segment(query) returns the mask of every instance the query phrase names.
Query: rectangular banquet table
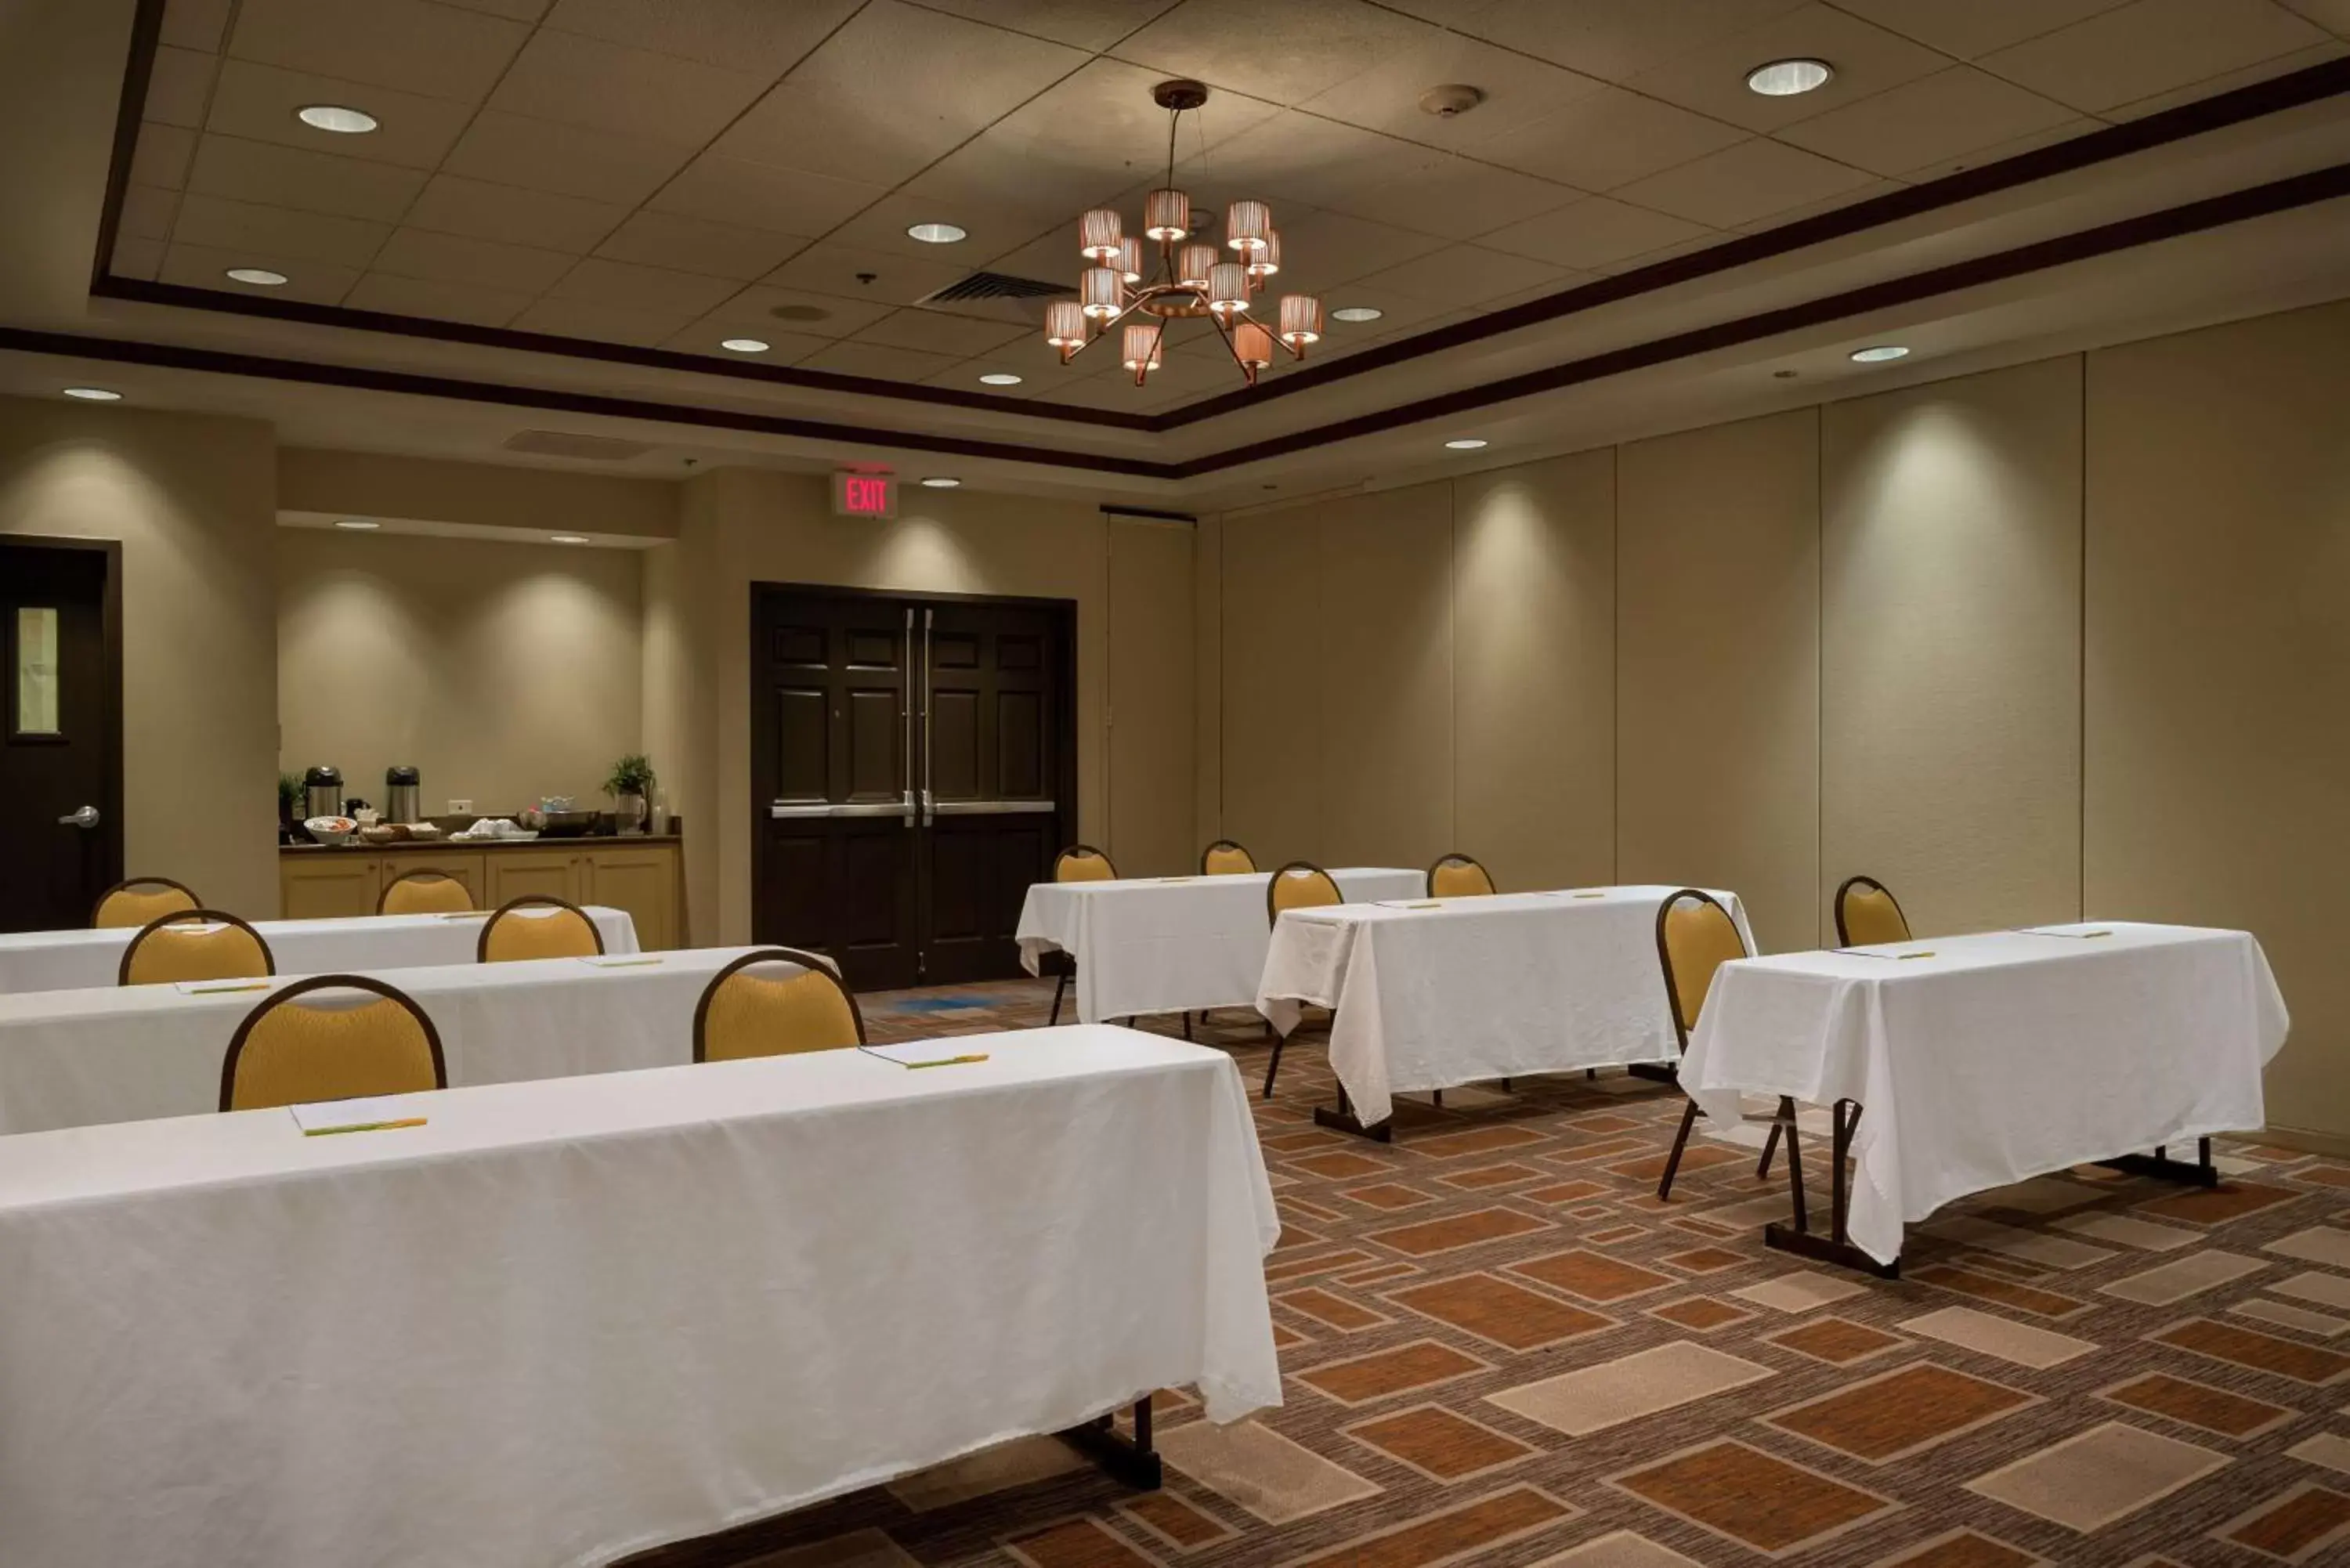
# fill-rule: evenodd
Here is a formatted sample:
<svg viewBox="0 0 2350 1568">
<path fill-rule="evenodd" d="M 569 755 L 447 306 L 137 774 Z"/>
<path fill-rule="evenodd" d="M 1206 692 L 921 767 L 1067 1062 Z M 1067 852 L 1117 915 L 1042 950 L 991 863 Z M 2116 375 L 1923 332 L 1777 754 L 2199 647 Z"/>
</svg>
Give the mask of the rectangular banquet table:
<svg viewBox="0 0 2350 1568">
<path fill-rule="evenodd" d="M 1302 1002 L 1333 1009 L 1330 1060 L 1360 1126 L 1386 1123 L 1397 1092 L 1435 1090 L 1483 1080 L 1617 1064 L 1671 1062 L 1679 1052 L 1655 940 L 1658 909 L 1674 887 L 1628 886 L 1347 905 L 1287 911 L 1274 929 L 1256 1006 L 1284 1036 L 1296 1026 Z M 1751 948 L 1753 934 L 1736 894 L 1715 891 Z"/>
<path fill-rule="evenodd" d="M 418 915 L 257 921 L 253 924 L 270 948 L 275 966 L 280 973 L 343 972 L 473 962 L 484 911 L 468 915 Z M 123 951 L 136 932 L 135 927 L 0 933 L 0 994 L 117 985 Z M 632 953 L 639 950 L 632 918 L 625 910 L 591 905 L 585 909 L 598 927 L 608 953 Z"/>
<path fill-rule="evenodd" d="M 2287 1038 L 2289 1015 L 2260 945 L 2249 932 L 2106 920 L 1920 940 L 1858 950 L 1791 954 L 1730 963 L 1718 970 L 1679 1075 L 1707 1116 L 1733 1126 L 1743 1090 L 1831 1106 L 1856 1162 L 1856 1184 L 1834 1236 L 1804 1239 L 1774 1226 L 1773 1244 L 1879 1271 L 1897 1264 L 1904 1226 L 1959 1197 L 2085 1162 L 2107 1160 L 2265 1125 L 2262 1069 Z M 2209 1163 L 2165 1169 L 2139 1161 L 2140 1168 L 2210 1180 Z M 1842 1100 L 1856 1103 L 1856 1125 L 1847 1125 Z M 1843 1161 L 1831 1159 L 1839 1193 Z"/>
<path fill-rule="evenodd" d="M 1058 948 L 1075 960 L 1076 1016 L 1087 1023 L 1134 1015 L 1253 1007 L 1269 942 L 1266 873 L 1031 885 L 1015 930 L 1024 968 L 1039 974 L 1043 952 Z M 1346 868 L 1331 871 L 1344 897 L 1351 900 L 1411 897 L 1425 888 L 1424 872 L 1392 868 Z"/>
<path fill-rule="evenodd" d="M 1279 1229 L 1240 1073 L 1223 1054 L 1127 1030 L 1083 1026 L 959 1038 L 989 1061 L 914 1071 L 855 1049 L 445 1091 L 396 1101 L 424 1127 L 305 1138 L 286 1109 L 124 1124 L 0 1139 L 0 1529 L 9 1567 L 577 1568 L 870 1485 L 1016 1436 L 1076 1428 L 1163 1386 L 1197 1384 L 1211 1419 L 1227 1423 L 1282 1399 L 1262 1265 Z"/>
<path fill-rule="evenodd" d="M 624 967 L 576 958 L 415 968 L 379 974 L 416 1000 L 440 1033 L 452 1087 L 685 1064 L 691 1060 L 691 1020 L 702 992 L 718 970 L 746 949 L 707 949 L 632 956 Z M 0 995 L 0 1135 L 216 1111 L 224 1054 L 237 1025 L 267 998 L 265 991 L 190 992 L 172 984 Z M 281 974 L 270 984 L 288 984 L 301 976 Z"/>
</svg>

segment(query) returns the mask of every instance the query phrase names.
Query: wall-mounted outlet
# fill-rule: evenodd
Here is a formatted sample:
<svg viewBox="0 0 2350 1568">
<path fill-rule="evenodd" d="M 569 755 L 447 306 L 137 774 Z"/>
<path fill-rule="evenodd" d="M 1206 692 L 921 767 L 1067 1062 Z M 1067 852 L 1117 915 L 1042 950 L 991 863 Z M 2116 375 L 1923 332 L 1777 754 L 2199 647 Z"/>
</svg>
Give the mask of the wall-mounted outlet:
<svg viewBox="0 0 2350 1568">
<path fill-rule="evenodd" d="M 453 815 L 471 813 L 473 809 L 473 801 L 469 798 L 463 799 L 450 799 L 447 803 L 447 810 L 449 814 Z"/>
</svg>

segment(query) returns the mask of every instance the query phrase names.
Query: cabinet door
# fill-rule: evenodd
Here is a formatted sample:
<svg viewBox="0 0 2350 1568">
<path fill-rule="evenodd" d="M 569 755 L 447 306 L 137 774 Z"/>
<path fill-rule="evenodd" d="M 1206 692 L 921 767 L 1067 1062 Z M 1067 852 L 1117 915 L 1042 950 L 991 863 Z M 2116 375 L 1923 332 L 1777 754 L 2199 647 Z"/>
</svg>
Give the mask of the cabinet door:
<svg viewBox="0 0 2350 1568">
<path fill-rule="evenodd" d="M 584 902 L 582 867 L 585 857 L 577 852 L 565 850 L 488 850 L 484 856 L 487 893 L 484 907 L 493 909 L 523 895 L 551 895 L 576 903 Z"/>
<path fill-rule="evenodd" d="M 462 882 L 473 908 L 480 910 L 495 907 L 485 899 L 487 891 L 484 853 L 449 854 L 435 852 L 412 851 L 404 853 L 385 855 L 382 858 L 382 884 L 387 888 L 400 877 L 414 872 L 431 870 Z"/>
<path fill-rule="evenodd" d="M 676 901 L 677 856 L 674 847 L 663 846 L 632 849 L 599 848 L 590 853 L 586 901 L 621 909 L 631 915 L 640 950 L 657 951 L 676 946 Z"/>
<path fill-rule="evenodd" d="M 380 860 L 375 856 L 347 850 L 330 850 L 281 857 L 281 918 L 292 919 L 324 919 L 374 915 L 380 887 Z"/>
</svg>

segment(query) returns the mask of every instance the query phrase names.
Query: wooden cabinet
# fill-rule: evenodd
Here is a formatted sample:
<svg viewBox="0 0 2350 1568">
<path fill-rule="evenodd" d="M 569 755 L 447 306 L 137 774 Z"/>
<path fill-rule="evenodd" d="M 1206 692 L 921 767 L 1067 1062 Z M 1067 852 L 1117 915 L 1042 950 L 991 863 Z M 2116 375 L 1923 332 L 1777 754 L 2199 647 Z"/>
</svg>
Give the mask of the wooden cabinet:
<svg viewBox="0 0 2350 1568">
<path fill-rule="evenodd" d="M 679 857 L 674 845 L 662 844 L 629 848 L 598 846 L 588 855 L 588 885 L 583 901 L 626 910 L 633 920 L 639 947 L 646 950 L 666 950 L 678 946 L 678 892 Z"/>
<path fill-rule="evenodd" d="M 478 909 L 495 907 L 485 900 L 487 891 L 484 856 L 481 852 L 446 854 L 430 851 L 412 851 L 382 856 L 381 884 L 387 890 L 394 881 L 410 874 L 431 871 L 456 880 L 464 886 L 473 907 Z"/>
<path fill-rule="evenodd" d="M 551 895 L 577 904 L 590 901 L 585 894 L 587 854 L 579 848 L 519 847 L 484 853 L 486 893 L 483 907 L 494 909 L 515 898 L 526 895 Z"/>
<path fill-rule="evenodd" d="M 281 855 L 281 918 L 296 919 L 374 915 L 380 887 L 381 863 L 378 857 L 350 850 L 323 850 Z"/>
<path fill-rule="evenodd" d="M 378 854 L 357 850 L 287 850 L 281 855 L 281 918 L 299 919 L 374 915 L 384 885 L 407 872 L 432 868 L 464 882 L 475 909 L 492 909 L 519 896 L 550 895 L 581 905 L 598 904 L 627 911 L 635 925 L 639 946 L 647 950 L 674 949 L 685 941 L 681 846 L 677 840 L 599 838 L 553 841 L 504 847 L 394 848 Z"/>
</svg>

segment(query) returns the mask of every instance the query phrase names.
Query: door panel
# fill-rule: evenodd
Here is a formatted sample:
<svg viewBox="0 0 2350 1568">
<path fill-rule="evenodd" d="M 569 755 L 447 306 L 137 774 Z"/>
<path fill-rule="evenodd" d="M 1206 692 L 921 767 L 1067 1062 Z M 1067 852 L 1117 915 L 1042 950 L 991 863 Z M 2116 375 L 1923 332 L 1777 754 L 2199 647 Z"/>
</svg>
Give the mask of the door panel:
<svg viewBox="0 0 2350 1568">
<path fill-rule="evenodd" d="M 87 927 L 99 895 L 123 876 L 119 760 L 120 674 L 108 618 L 116 556 L 108 550 L 22 540 L 0 541 L 0 876 L 9 893 L 0 903 L 0 930 Z M 177 867 L 150 867 L 147 874 L 171 875 Z"/>
</svg>

